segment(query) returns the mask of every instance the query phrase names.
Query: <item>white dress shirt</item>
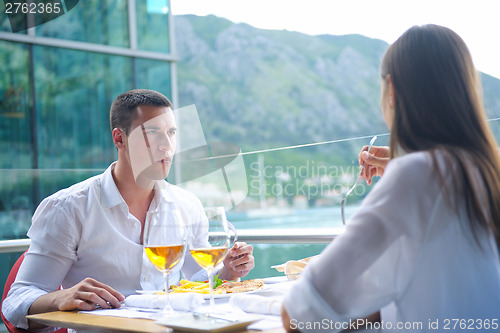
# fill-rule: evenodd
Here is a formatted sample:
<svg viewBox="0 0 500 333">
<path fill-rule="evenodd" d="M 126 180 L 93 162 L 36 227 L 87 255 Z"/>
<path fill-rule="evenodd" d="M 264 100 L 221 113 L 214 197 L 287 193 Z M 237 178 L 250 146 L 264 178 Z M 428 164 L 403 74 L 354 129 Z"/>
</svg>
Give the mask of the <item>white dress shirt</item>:
<svg viewBox="0 0 500 333">
<path fill-rule="evenodd" d="M 357 318 L 363 318 L 381 309 L 382 324 L 377 327 L 383 332 L 458 332 L 472 323 L 476 331 L 500 332 L 500 264 L 498 252 L 493 235 L 483 229 L 477 230 L 477 242 L 472 232 L 463 197 L 459 197 L 459 210 L 450 208 L 444 191 L 433 168 L 429 153 L 417 152 L 391 160 L 384 175 L 365 199 L 359 209 L 348 223 L 345 232 L 333 241 L 322 253 L 318 259 L 308 265 L 302 277 L 285 298 L 285 307 L 292 321 L 292 326 L 304 332 L 327 331 L 335 332 L 345 328 Z M 490 328 L 486 330 L 477 329 L 482 323 L 485 327 L 485 320 L 490 320 Z M 441 151 L 438 160 L 440 169 L 445 167 Z M 450 172 L 446 171 L 445 182 L 453 182 Z M 474 186 L 476 191 L 482 191 L 479 180 Z M 496 330 L 491 326 L 492 320 L 497 321 Z M 462 320 L 457 327 L 455 319 Z"/>
<path fill-rule="evenodd" d="M 28 328 L 25 316 L 34 300 L 44 294 L 58 289 L 61 284 L 63 288 L 71 287 L 88 277 L 93 278 L 112 287 L 126 296 L 134 293 L 138 290 L 164 289 L 163 275 L 149 261 L 140 243 L 141 225 L 140 221 L 130 213 L 128 207 L 117 188 L 112 176 L 113 163 L 104 173 L 62 190 L 44 199 L 35 212 L 27 235 L 31 238 L 31 245 L 20 268 L 17 276 L 3 305 L 2 310 L 7 319 L 17 327 Z M 185 224 L 191 225 L 193 231 L 191 235 L 198 246 L 208 246 L 208 226 L 202 205 L 198 198 L 189 192 L 159 180 L 155 190 L 155 196 L 150 206 L 150 210 L 160 210 L 170 202 L 175 203 Z M 170 284 L 179 283 L 181 267 L 185 278 L 196 280 L 207 280 L 207 275 L 188 253 L 170 274 Z"/>
</svg>

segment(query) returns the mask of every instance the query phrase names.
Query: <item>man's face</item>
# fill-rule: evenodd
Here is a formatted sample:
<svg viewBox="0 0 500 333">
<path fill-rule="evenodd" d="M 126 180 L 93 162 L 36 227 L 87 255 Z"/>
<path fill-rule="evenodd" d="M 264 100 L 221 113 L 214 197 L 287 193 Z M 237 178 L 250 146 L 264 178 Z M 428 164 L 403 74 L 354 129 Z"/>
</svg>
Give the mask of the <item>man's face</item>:
<svg viewBox="0 0 500 333">
<path fill-rule="evenodd" d="M 139 177 L 144 177 L 149 180 L 156 180 L 165 179 L 169 173 L 176 147 L 176 132 L 177 130 L 174 116 L 171 108 L 144 105 L 137 108 L 136 113 L 137 117 L 132 123 L 130 133 L 128 137 L 128 150 L 132 169 L 134 176 L 137 182 Z"/>
</svg>

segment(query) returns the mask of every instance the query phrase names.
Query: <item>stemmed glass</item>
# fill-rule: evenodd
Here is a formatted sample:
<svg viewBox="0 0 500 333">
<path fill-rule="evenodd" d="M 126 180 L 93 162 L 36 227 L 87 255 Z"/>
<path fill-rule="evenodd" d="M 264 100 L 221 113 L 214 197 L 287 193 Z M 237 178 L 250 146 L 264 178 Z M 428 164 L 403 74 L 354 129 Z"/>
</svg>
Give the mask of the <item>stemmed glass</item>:
<svg viewBox="0 0 500 333">
<path fill-rule="evenodd" d="M 230 239 L 230 235 L 227 221 L 225 211 L 223 207 L 212 207 L 204 209 L 208 220 L 208 243 L 202 244 L 190 244 L 190 252 L 193 258 L 200 266 L 206 270 L 209 278 L 210 299 L 209 314 L 213 314 L 214 310 L 214 270 L 225 258 L 229 249 Z M 191 237 L 192 242 L 195 239 Z"/>
<path fill-rule="evenodd" d="M 163 210 L 150 211 L 147 213 L 144 233 L 144 246 L 146 255 L 155 267 L 163 273 L 166 299 L 165 306 L 155 317 L 157 319 L 168 317 L 173 315 L 174 311 L 170 304 L 169 291 L 169 276 L 172 269 L 178 264 L 185 254 L 187 237 L 187 230 L 178 211 L 173 204 L 167 207 Z"/>
</svg>

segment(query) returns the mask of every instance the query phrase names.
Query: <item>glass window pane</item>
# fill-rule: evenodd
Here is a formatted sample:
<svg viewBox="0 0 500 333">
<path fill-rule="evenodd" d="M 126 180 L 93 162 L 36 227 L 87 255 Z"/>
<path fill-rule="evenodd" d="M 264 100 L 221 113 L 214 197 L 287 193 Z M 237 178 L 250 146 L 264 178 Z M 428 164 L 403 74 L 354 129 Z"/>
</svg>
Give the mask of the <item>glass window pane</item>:
<svg viewBox="0 0 500 333">
<path fill-rule="evenodd" d="M 171 87 L 170 64 L 171 62 L 145 59 L 136 59 L 135 71 L 136 79 L 136 87 L 143 89 L 151 89 L 162 93 L 171 100 Z"/>
<path fill-rule="evenodd" d="M 131 58 L 40 46 L 34 46 L 35 70 L 35 84 L 37 115 L 38 160 L 40 173 L 54 171 L 45 177 L 40 177 L 40 194 L 41 198 L 61 188 L 72 184 L 93 174 L 99 173 L 116 158 L 116 150 L 112 142 L 109 124 L 109 111 L 112 101 L 120 94 L 132 88 Z"/>
<path fill-rule="evenodd" d="M 137 41 L 139 49 L 144 50 L 166 53 L 170 53 L 169 42 L 168 15 L 168 0 L 142 0 L 136 2 Z"/>
<path fill-rule="evenodd" d="M 275 276 L 284 276 L 284 272 L 279 272 L 270 266 L 282 264 L 290 260 L 297 260 L 317 255 L 321 253 L 328 244 L 262 244 L 254 243 L 252 245 L 254 249 L 253 256 L 257 258 L 255 267 L 244 279 L 250 279 Z"/>
<path fill-rule="evenodd" d="M 3 286 L 5 285 L 8 275 L 10 271 L 14 264 L 23 252 L 16 252 L 14 253 L 4 253 L 0 254 L 0 285 Z M 6 330 L 2 330 L 2 332 L 6 332 Z"/>
<path fill-rule="evenodd" d="M 5 1 L 0 1 L 0 31 L 11 32 L 13 32 L 12 26 L 9 17 L 6 13 Z M 19 18 L 19 15 L 14 18 L 15 21 L 13 22 L 14 26 L 18 25 L 18 28 L 22 27 L 26 28 L 26 20 L 23 16 L 23 19 L 20 19 Z M 26 33 L 25 29 L 24 31 L 16 32 L 19 33 L 24 34 Z M 16 17 L 18 18 L 16 21 Z"/>
<path fill-rule="evenodd" d="M 59 38 L 92 43 L 124 47 L 129 47 L 128 18 L 128 8 L 126 0 L 86 0 L 84 1 L 79 1 L 77 5 L 59 18 L 41 25 L 36 28 L 36 35 L 46 37 Z"/>
<path fill-rule="evenodd" d="M 0 195 L 0 239 L 24 238 L 31 221 L 31 215 L 34 207 L 35 195 L 34 178 L 31 170 L 33 166 L 32 131 L 31 120 L 32 114 L 31 93 L 29 77 L 29 49 L 27 45 L 4 41 L 0 41 L 0 63 L 10 66 L 0 66 Z"/>
</svg>

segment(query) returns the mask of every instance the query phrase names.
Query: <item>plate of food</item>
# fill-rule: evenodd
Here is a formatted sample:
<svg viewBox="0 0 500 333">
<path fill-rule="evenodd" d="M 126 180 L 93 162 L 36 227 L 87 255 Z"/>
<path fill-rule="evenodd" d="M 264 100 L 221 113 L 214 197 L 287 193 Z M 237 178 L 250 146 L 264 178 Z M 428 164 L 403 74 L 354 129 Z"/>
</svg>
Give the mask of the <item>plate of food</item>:
<svg viewBox="0 0 500 333">
<path fill-rule="evenodd" d="M 264 279 L 250 279 L 252 280 L 236 281 L 224 281 L 222 280 L 215 284 L 214 293 L 214 298 L 226 298 L 236 293 L 251 293 L 265 289 Z M 171 286 L 172 290 L 171 293 L 181 293 L 192 292 L 202 294 L 207 300 L 210 296 L 209 286 L 208 282 L 196 282 L 184 280 L 181 280 L 179 286 Z"/>
<path fill-rule="evenodd" d="M 227 281 L 218 279 L 214 286 L 214 298 L 227 298 L 236 293 L 252 293 L 269 289 L 269 287 L 265 284 L 263 279 L 255 279 L 240 281 Z M 201 282 L 181 279 L 179 285 L 172 285 L 170 292 L 171 294 L 180 293 L 188 293 L 190 292 L 202 294 L 206 300 L 210 298 L 209 284 L 207 281 Z M 136 294 L 143 294 L 150 295 L 155 294 L 160 295 L 165 294 L 164 290 L 136 290 Z"/>
</svg>

